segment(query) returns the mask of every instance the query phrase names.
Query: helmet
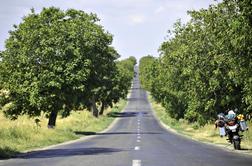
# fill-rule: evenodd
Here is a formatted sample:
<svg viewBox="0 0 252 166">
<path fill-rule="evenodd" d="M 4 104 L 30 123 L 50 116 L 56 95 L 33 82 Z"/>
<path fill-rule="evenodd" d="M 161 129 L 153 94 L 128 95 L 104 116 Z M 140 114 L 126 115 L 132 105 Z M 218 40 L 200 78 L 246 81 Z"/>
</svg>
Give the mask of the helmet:
<svg viewBox="0 0 252 166">
<path fill-rule="evenodd" d="M 233 110 L 229 110 L 231 111 L 228 111 L 228 115 L 233 114 L 235 115 L 236 114 Z"/>
<path fill-rule="evenodd" d="M 236 116 L 236 114 L 233 110 L 229 110 L 231 111 L 228 111 L 228 115 L 226 116 L 228 120 L 234 120 Z"/>
<path fill-rule="evenodd" d="M 218 119 L 224 119 L 224 116 L 226 116 L 222 113 L 220 113 L 217 115 Z"/>
</svg>

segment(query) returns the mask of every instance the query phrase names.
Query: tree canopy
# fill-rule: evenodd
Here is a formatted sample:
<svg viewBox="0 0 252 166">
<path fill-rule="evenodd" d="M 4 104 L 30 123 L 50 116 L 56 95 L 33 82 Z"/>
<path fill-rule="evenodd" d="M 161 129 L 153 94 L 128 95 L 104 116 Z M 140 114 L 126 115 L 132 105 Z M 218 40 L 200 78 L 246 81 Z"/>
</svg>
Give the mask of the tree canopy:
<svg viewBox="0 0 252 166">
<path fill-rule="evenodd" d="M 100 102 L 106 106 L 124 96 L 120 94 L 121 89 L 116 92 L 114 91 L 120 82 L 121 76 L 115 60 L 120 56 L 111 45 L 113 37 L 98 23 L 99 19 L 95 14 L 88 14 L 82 11 L 71 9 L 64 11 L 54 7 L 45 8 L 38 14 L 32 9 L 30 14 L 24 17 L 22 22 L 18 25 L 14 25 L 14 30 L 10 31 L 10 36 L 6 41 L 6 49 L 0 55 L 1 62 L 0 63 L 1 88 L 8 91 L 8 101 L 4 101 L 9 103 L 8 109 L 4 111 L 6 115 L 14 119 L 23 114 L 27 114 L 31 116 L 37 116 L 44 112 L 49 116 L 49 126 L 55 126 L 57 114 L 60 112 L 63 116 L 68 116 L 71 110 L 76 109 L 81 106 L 88 108 L 93 108 L 93 114 L 98 117 L 96 104 Z M 116 75 L 119 80 L 116 80 Z"/>
<path fill-rule="evenodd" d="M 174 30 L 168 35 L 169 39 L 163 42 L 160 48 L 160 57 L 157 59 L 146 57 L 142 58 L 140 62 L 140 73 L 144 87 L 151 91 L 154 97 L 161 102 L 171 116 L 178 119 L 185 118 L 192 122 L 196 121 L 203 124 L 215 117 L 217 113 L 230 109 L 238 108 L 239 112 L 244 113 L 252 111 L 252 53 L 252 27 L 251 2 L 248 0 L 226 0 L 216 5 L 212 5 L 207 9 L 202 9 L 198 11 L 190 11 L 187 13 L 191 16 L 191 20 L 187 23 L 183 24 L 178 20 L 174 25 Z"/>
</svg>

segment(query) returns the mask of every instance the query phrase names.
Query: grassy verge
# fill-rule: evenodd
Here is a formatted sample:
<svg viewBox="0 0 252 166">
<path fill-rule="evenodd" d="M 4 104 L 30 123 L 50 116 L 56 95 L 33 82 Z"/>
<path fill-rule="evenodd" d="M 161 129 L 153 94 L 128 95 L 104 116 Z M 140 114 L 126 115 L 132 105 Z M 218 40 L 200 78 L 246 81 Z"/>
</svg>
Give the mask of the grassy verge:
<svg viewBox="0 0 252 166">
<path fill-rule="evenodd" d="M 170 117 L 165 110 L 159 103 L 155 102 L 153 98 L 149 95 L 149 101 L 150 101 L 155 112 L 155 113 L 159 119 L 161 121 L 172 129 L 176 132 L 182 134 L 199 141 L 217 144 L 222 145 L 229 147 L 230 144 L 227 142 L 225 136 L 224 138 L 220 138 L 218 129 L 215 129 L 215 128 L 214 124 L 210 123 L 205 125 L 206 126 L 200 127 L 196 122 L 195 124 L 189 123 L 185 120 L 183 119 L 177 120 Z M 241 145 L 242 148 L 248 150 L 248 153 L 252 153 L 252 122 L 248 123 L 250 130 L 243 133 L 244 136 Z M 234 148 L 231 145 L 230 148 Z"/>
<path fill-rule="evenodd" d="M 35 124 L 34 119 L 24 116 L 20 117 L 18 120 L 12 121 L 5 118 L 0 111 L 0 158 L 8 158 L 20 152 L 51 145 L 71 140 L 77 139 L 81 137 L 78 133 L 98 132 L 103 130 L 109 126 L 115 117 L 109 115 L 109 113 L 114 112 L 119 112 L 123 109 L 126 104 L 126 100 L 122 100 L 111 109 L 110 108 L 105 111 L 104 115 L 99 117 L 98 119 L 93 117 L 91 113 L 87 111 L 80 111 L 72 112 L 70 116 L 63 119 L 59 117 L 57 120 L 57 125 L 55 129 L 47 129 L 47 119 L 42 117 L 40 119 L 40 127 Z"/>
</svg>

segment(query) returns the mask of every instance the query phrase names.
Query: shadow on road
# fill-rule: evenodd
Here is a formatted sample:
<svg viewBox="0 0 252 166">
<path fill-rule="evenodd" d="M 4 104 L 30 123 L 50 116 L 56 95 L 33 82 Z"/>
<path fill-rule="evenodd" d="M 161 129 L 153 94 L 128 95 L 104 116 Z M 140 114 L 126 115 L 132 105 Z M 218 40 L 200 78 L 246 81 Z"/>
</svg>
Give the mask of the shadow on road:
<svg viewBox="0 0 252 166">
<path fill-rule="evenodd" d="M 10 158 L 10 157 L 16 155 L 14 154 L 20 153 L 18 151 L 7 146 L 5 147 L 0 147 L 0 160 L 4 160 Z"/>
<path fill-rule="evenodd" d="M 131 134 L 135 135 L 139 133 L 136 132 L 112 132 L 100 133 L 85 131 L 75 131 L 75 134 L 80 135 L 86 135 L 84 136 L 93 135 L 127 135 Z M 149 135 L 156 134 L 163 134 L 160 132 L 140 132 L 140 134 L 144 135 L 147 134 L 151 134 Z"/>
<path fill-rule="evenodd" d="M 128 100 L 126 101 L 136 101 L 141 102 L 139 101 L 143 102 L 147 102 L 145 103 L 149 102 L 144 98 L 143 97 L 139 98 L 135 98 L 131 97 L 126 99 Z"/>
<path fill-rule="evenodd" d="M 131 90 L 135 90 L 142 89 L 140 87 L 132 87 Z"/>
<path fill-rule="evenodd" d="M 142 115 L 146 115 L 149 113 L 145 112 L 139 112 L 141 113 L 137 112 L 110 112 L 112 113 L 108 113 L 107 116 L 117 118 L 122 118 L 131 117 L 135 117 L 140 114 Z"/>
<path fill-rule="evenodd" d="M 252 148 L 241 148 L 240 151 L 252 151 Z"/>
<path fill-rule="evenodd" d="M 111 117 L 115 117 L 113 118 L 118 117 L 122 118 L 127 117 L 133 117 L 137 116 L 137 113 L 135 112 L 125 112 L 121 113 L 115 112 L 110 112 L 112 113 L 108 113 L 107 116 Z"/>
<path fill-rule="evenodd" d="M 124 151 L 120 149 L 108 148 L 76 148 L 66 149 L 62 148 L 64 149 L 50 149 L 46 150 L 34 151 L 17 155 L 16 158 L 30 159 L 33 158 L 47 158 L 64 157 L 70 156 L 85 155 L 92 155 L 105 154 L 119 152 Z"/>
</svg>

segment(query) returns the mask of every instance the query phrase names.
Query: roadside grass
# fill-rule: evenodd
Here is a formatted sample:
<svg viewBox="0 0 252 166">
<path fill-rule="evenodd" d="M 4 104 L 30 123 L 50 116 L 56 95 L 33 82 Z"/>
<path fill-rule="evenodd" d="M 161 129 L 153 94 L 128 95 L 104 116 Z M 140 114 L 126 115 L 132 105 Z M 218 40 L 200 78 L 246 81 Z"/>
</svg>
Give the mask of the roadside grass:
<svg viewBox="0 0 252 166">
<path fill-rule="evenodd" d="M 0 112 L 0 158 L 8 158 L 13 156 L 18 153 L 31 150 L 37 148 L 45 147 L 51 145 L 61 143 L 63 142 L 80 138 L 83 135 L 79 135 L 75 133 L 88 132 L 99 132 L 103 130 L 109 126 L 115 117 L 109 116 L 108 117 L 108 113 L 114 112 L 118 112 L 122 111 L 126 104 L 126 100 L 122 100 L 112 108 L 105 109 L 104 115 L 97 118 L 93 117 L 91 113 L 85 110 L 81 111 L 76 111 L 72 112 L 70 116 L 66 118 L 61 118 L 60 115 L 57 119 L 57 125 L 55 129 L 47 129 L 47 122 L 49 120 L 44 117 L 39 117 L 40 121 L 39 126 L 35 123 L 35 119 L 27 116 L 20 116 L 17 120 L 13 121 L 5 118 L 2 112 Z"/>
<path fill-rule="evenodd" d="M 158 119 L 171 128 L 173 131 L 189 137 L 196 140 L 204 142 L 211 143 L 219 145 L 223 145 L 229 147 L 229 145 L 232 150 L 233 146 L 228 143 L 226 139 L 226 137 L 221 138 L 219 135 L 219 130 L 215 128 L 214 124 L 213 123 L 209 123 L 202 127 L 201 127 L 196 123 L 188 123 L 186 120 L 182 119 L 178 120 L 171 118 L 167 112 L 166 112 L 164 107 L 162 107 L 160 103 L 155 102 L 153 98 L 149 95 L 148 98 L 151 103 L 153 109 Z M 250 153 L 252 153 L 252 122 L 248 122 L 249 130 L 242 133 L 244 135 L 241 144 L 242 149 L 246 150 Z"/>
</svg>

